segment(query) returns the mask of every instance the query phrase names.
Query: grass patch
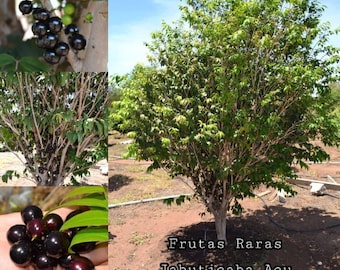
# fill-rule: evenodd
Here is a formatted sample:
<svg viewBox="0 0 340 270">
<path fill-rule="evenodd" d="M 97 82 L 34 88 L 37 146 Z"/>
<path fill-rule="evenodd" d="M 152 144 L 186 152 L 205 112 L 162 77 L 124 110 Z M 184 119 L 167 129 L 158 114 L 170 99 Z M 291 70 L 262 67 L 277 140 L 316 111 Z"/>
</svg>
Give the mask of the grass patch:
<svg viewBox="0 0 340 270">
<path fill-rule="evenodd" d="M 137 232 L 132 232 L 131 236 L 128 242 L 130 243 L 138 246 L 143 244 L 147 241 L 152 237 L 152 234 L 148 234 L 146 233 L 141 235 Z"/>
<path fill-rule="evenodd" d="M 146 173 L 147 167 L 136 164 L 137 165 L 130 165 L 125 167 L 124 170 L 125 172 L 132 173 Z"/>
</svg>

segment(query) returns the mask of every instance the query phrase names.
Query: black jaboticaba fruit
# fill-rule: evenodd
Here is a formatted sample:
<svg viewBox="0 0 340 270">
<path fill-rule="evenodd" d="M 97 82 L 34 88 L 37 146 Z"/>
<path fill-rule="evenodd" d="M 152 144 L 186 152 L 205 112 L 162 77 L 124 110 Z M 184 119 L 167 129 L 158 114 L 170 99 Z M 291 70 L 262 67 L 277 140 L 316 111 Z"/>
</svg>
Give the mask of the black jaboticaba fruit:
<svg viewBox="0 0 340 270">
<path fill-rule="evenodd" d="M 44 243 L 47 254 L 48 255 L 52 257 L 57 258 L 61 257 L 63 255 L 67 254 L 70 242 L 69 242 L 68 238 L 65 233 L 58 231 L 52 231 L 47 235 Z"/>
<path fill-rule="evenodd" d="M 45 221 L 49 230 L 51 231 L 55 231 L 60 229 L 63 224 L 63 220 L 60 215 L 59 215 L 55 213 L 50 213 L 43 218 Z"/>
<path fill-rule="evenodd" d="M 28 14 L 32 12 L 33 8 L 33 6 L 32 1 L 21 1 L 19 4 L 19 9 L 22 13 L 23 14 Z"/>
<path fill-rule="evenodd" d="M 18 265 L 18 266 L 23 267 L 27 266 L 31 261 L 32 253 L 32 249 L 29 241 L 25 240 L 21 240 L 11 246 L 10 251 L 10 257 L 13 262 Z"/>
<path fill-rule="evenodd" d="M 26 226 L 22 224 L 19 224 L 11 226 L 7 232 L 7 238 L 10 243 L 13 244 L 19 241 L 20 240 L 29 240 L 29 237 L 27 233 Z"/>
<path fill-rule="evenodd" d="M 30 221 L 37 218 L 42 218 L 43 216 L 42 210 L 38 207 L 34 205 L 29 205 L 31 206 L 28 206 L 21 211 L 21 216 L 24 223 L 26 224 Z"/>
</svg>

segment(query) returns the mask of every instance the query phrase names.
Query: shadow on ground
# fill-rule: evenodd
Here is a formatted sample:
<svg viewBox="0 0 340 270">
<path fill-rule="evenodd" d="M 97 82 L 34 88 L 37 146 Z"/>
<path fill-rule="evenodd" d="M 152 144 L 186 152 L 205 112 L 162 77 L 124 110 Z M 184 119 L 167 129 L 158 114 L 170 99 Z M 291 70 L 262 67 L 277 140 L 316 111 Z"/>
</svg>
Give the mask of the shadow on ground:
<svg viewBox="0 0 340 270">
<path fill-rule="evenodd" d="M 211 264 L 215 266 L 233 266 L 233 269 L 238 269 L 235 264 L 244 267 L 241 269 L 259 269 L 263 270 L 282 269 L 286 270 L 297 269 L 339 269 L 340 255 L 340 218 L 332 216 L 326 211 L 316 208 L 312 208 L 292 209 L 279 206 L 272 206 L 267 210 L 257 210 L 248 215 L 244 215 L 241 217 L 230 217 L 227 223 L 227 234 L 228 246 L 223 250 L 167 250 L 168 237 L 176 236 L 180 239 L 191 240 L 197 240 L 202 239 L 207 241 L 212 240 L 216 242 L 216 234 L 213 222 L 203 222 L 174 231 L 165 237 L 161 247 L 162 252 L 169 254 L 166 262 L 170 265 L 176 265 L 180 263 L 187 266 L 197 266 L 200 264 L 207 266 Z M 276 239 L 282 241 L 282 247 L 280 250 L 274 249 L 258 249 L 252 250 L 243 249 L 245 250 L 236 249 L 236 238 L 241 238 L 254 241 L 263 240 L 268 240 L 267 245 L 271 246 Z M 270 267 L 263 267 L 265 263 L 270 263 Z M 282 266 L 291 266 L 292 268 L 284 267 Z M 277 266 L 281 266 L 281 268 L 274 268 Z M 247 265 L 252 268 L 246 268 Z M 322 230 L 327 227 L 328 229 Z"/>
<path fill-rule="evenodd" d="M 133 179 L 125 175 L 119 174 L 115 174 L 109 178 L 109 183 L 108 188 L 109 192 L 116 191 L 120 189 L 122 187 L 131 183 Z"/>
</svg>

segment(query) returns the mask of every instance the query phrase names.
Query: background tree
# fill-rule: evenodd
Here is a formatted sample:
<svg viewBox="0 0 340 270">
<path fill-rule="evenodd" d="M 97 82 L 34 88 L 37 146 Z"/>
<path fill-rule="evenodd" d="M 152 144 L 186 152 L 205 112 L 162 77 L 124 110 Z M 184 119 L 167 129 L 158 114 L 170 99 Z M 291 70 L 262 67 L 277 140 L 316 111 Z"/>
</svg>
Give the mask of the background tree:
<svg viewBox="0 0 340 270">
<path fill-rule="evenodd" d="M 15 153 L 17 151 L 22 153 L 25 159 L 25 173 L 29 173 L 37 185 L 62 185 L 66 177 L 70 176 L 72 181 L 76 183 L 76 176 L 88 175 L 90 166 L 107 156 L 107 125 L 104 110 L 107 100 L 107 73 L 1 73 L 0 88 L 0 141 L 6 148 Z M 1 177 L 5 182 L 14 172 L 9 172 Z"/>
<path fill-rule="evenodd" d="M 334 113 L 337 118 L 338 123 L 340 123 L 340 82 L 335 83 L 331 84 L 331 96 L 335 103 L 335 106 Z"/>
<path fill-rule="evenodd" d="M 114 103 L 112 119 L 126 119 L 119 125 L 122 130 L 131 130 L 136 143 L 129 150 L 139 158 L 153 161 L 151 168 L 164 167 L 172 176 L 181 175 L 189 177 L 193 182 L 196 193 L 214 216 L 218 240 L 226 240 L 226 213 L 230 210 L 238 214 L 242 209 L 239 201 L 248 196 L 254 196 L 253 190 L 262 184 L 292 192 L 285 179 L 296 176 L 291 166 L 295 163 L 307 168 L 306 160 L 317 162 L 327 159 L 328 155 L 323 149 L 312 144 L 311 140 L 320 139 L 327 145 L 339 144 L 338 124 L 331 113 L 333 104 L 330 95 L 330 83 L 339 79 L 335 64 L 339 62 L 339 50 L 328 45 L 327 40 L 332 33 L 328 24 L 320 24 L 319 18 L 323 10 L 316 1 L 300 0 L 249 0 L 188 0 L 186 5 L 181 7 L 183 18 L 171 26 L 163 22 L 161 31 L 152 34 L 152 42 L 146 45 L 150 48 L 150 67 L 136 66 L 125 85 L 121 101 Z"/>
</svg>

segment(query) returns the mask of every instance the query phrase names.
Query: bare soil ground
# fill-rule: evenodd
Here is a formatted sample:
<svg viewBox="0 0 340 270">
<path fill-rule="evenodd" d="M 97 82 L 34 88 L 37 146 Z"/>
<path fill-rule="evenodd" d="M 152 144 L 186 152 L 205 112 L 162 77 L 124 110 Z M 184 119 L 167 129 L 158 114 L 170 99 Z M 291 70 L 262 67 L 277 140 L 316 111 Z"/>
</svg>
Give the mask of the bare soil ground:
<svg viewBox="0 0 340 270">
<path fill-rule="evenodd" d="M 19 154 L 17 156 L 10 152 L 0 152 L 0 177 L 8 170 L 12 170 L 16 171 L 20 174 L 22 174 L 24 167 L 23 163 L 18 159 L 24 160 L 23 156 Z M 100 165 L 108 161 L 104 160 L 98 163 L 94 166 L 90 170 L 91 175 L 79 179 L 82 185 L 100 185 L 107 184 L 107 176 L 100 174 Z M 13 180 L 10 180 L 6 183 L 2 182 L 0 178 L 0 187 L 3 186 L 37 186 L 30 178 L 23 176 L 19 178 L 13 177 Z"/>
<path fill-rule="evenodd" d="M 228 215 L 228 246 L 222 250 L 168 250 L 168 237 L 178 237 L 182 240 L 195 240 L 216 241 L 213 218 L 199 201 L 192 200 L 181 205 L 168 206 L 161 201 L 124 206 L 110 209 L 109 214 L 111 238 L 109 246 L 109 260 L 110 270 L 137 270 L 141 269 L 192 270 L 204 269 L 208 270 L 239 269 L 274 270 L 286 269 L 303 270 L 326 269 L 340 269 L 340 192 L 327 189 L 327 195 L 319 196 L 311 195 L 309 186 L 294 186 L 294 188 L 299 194 L 293 197 L 286 197 L 286 203 L 279 203 L 275 189 L 260 199 L 256 197 L 243 200 L 242 204 L 245 210 L 241 216 Z M 135 200 L 139 200 L 177 194 L 192 193 L 188 179 L 170 179 L 161 169 L 150 174 L 145 172 L 149 162 L 138 162 L 131 160 L 123 160 L 116 158 L 126 147 L 123 143 L 127 138 L 111 138 L 109 184 L 109 203 L 113 204 Z M 309 171 L 304 170 L 298 172 L 301 177 L 326 181 L 328 174 L 340 184 L 340 164 L 311 164 Z M 282 241 L 282 249 L 238 249 L 236 237 L 252 241 L 267 240 L 267 246 L 276 241 Z M 340 149 L 327 148 L 332 161 L 340 161 Z M 268 189 L 262 188 L 255 192 L 260 193 Z"/>
</svg>

